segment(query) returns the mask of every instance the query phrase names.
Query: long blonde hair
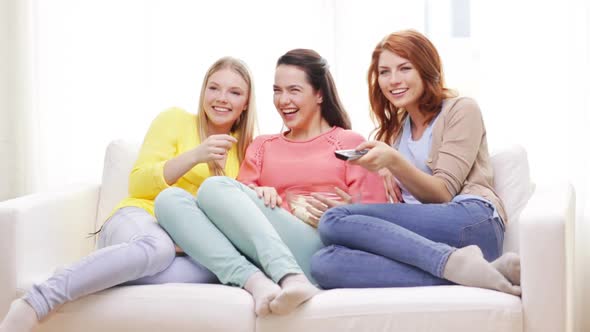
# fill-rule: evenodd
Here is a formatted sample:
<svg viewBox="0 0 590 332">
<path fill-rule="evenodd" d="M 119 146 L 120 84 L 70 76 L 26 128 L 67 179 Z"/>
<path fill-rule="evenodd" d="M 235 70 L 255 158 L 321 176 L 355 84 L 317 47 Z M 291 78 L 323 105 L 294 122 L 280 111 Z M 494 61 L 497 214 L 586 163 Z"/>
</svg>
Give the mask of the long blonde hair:
<svg viewBox="0 0 590 332">
<path fill-rule="evenodd" d="M 210 135 L 207 131 L 208 118 L 204 108 L 204 98 L 206 86 L 210 76 L 222 69 L 230 69 L 242 77 L 247 84 L 248 88 L 248 105 L 230 129 L 230 133 L 237 137 L 238 143 L 238 160 L 240 165 L 245 157 L 246 149 L 252 141 L 258 127 L 254 87 L 252 76 L 248 68 L 244 62 L 238 59 L 231 57 L 223 57 L 216 61 L 208 70 L 203 80 L 200 94 L 198 112 L 197 116 L 198 120 L 198 131 L 201 143 Z M 216 175 L 225 175 L 223 168 L 216 161 L 210 161 L 208 164 L 210 173 Z"/>
</svg>

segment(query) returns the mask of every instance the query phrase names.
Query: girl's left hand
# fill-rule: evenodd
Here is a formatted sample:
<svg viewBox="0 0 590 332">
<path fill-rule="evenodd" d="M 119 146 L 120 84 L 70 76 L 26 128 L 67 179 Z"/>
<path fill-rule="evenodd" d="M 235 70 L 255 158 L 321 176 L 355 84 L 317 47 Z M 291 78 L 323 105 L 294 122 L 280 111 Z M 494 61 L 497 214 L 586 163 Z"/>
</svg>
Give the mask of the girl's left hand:
<svg viewBox="0 0 590 332">
<path fill-rule="evenodd" d="M 399 203 L 403 201 L 403 197 L 399 186 L 397 182 L 391 173 L 387 168 L 383 168 L 378 171 L 378 174 L 382 177 L 387 197 L 391 203 Z"/>
<path fill-rule="evenodd" d="M 372 172 L 376 172 L 394 163 L 399 152 L 389 145 L 380 141 L 369 141 L 361 144 L 354 149 L 359 150 L 370 149 L 365 155 L 358 159 L 349 161 L 352 164 L 361 166 Z"/>
<path fill-rule="evenodd" d="M 278 194 L 274 187 L 260 187 L 253 185 L 255 184 L 251 184 L 247 186 L 252 189 L 257 193 L 258 197 L 264 200 L 264 204 L 274 209 L 278 205 L 280 206 L 282 203 L 282 198 Z"/>
</svg>

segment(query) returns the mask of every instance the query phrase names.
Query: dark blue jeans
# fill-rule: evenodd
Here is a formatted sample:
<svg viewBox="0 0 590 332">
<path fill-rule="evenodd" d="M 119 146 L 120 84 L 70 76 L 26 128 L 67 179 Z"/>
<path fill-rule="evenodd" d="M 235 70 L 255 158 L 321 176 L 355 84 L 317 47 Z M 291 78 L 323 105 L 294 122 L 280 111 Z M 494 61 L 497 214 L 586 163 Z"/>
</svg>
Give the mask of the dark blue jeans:
<svg viewBox="0 0 590 332">
<path fill-rule="evenodd" d="M 327 245 L 312 257 L 311 274 L 322 288 L 404 287 L 453 284 L 441 277 L 448 258 L 455 249 L 470 245 L 478 245 L 488 261 L 494 260 L 501 255 L 504 236 L 504 228 L 501 220 L 493 215 L 494 207 L 488 203 L 475 199 L 441 204 L 361 204 L 341 206 L 330 209 L 322 217 L 318 227 L 322 241 Z"/>
</svg>

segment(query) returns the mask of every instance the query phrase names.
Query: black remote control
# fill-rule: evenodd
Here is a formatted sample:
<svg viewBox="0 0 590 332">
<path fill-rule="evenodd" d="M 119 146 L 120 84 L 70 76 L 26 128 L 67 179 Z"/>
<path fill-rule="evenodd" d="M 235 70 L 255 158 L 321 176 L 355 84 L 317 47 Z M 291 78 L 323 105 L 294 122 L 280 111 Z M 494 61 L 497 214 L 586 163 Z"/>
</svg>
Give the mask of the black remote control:
<svg viewBox="0 0 590 332">
<path fill-rule="evenodd" d="M 352 149 L 348 150 L 337 150 L 334 152 L 336 157 L 342 160 L 348 161 L 349 160 L 354 160 L 359 158 L 366 154 L 366 153 L 370 150 L 366 149 L 359 151 Z"/>
</svg>

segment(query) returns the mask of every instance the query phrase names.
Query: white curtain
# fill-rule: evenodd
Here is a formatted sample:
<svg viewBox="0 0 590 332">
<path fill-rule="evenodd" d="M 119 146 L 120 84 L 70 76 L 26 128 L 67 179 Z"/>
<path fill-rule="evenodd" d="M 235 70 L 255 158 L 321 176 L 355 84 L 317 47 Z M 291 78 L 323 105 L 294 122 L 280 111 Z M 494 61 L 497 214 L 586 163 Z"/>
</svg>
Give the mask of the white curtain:
<svg viewBox="0 0 590 332">
<path fill-rule="evenodd" d="M 423 17 L 423 3 L 405 5 L 400 1 L 379 2 L 383 10 L 377 11 L 352 1 L 304 0 L 295 3 L 282 1 L 268 2 L 251 2 L 234 0 L 202 3 L 193 1 L 131 0 L 82 1 L 78 0 L 33 1 L 35 56 L 33 66 L 35 71 L 36 117 L 39 124 L 38 151 L 39 162 L 31 166 L 37 174 L 32 190 L 51 188 L 66 181 L 99 181 L 102 164 L 102 152 L 109 141 L 117 137 L 140 141 L 154 115 L 171 106 L 179 106 L 195 113 L 201 81 L 207 67 L 220 56 L 233 55 L 246 61 L 254 73 L 262 133 L 275 133 L 281 129 L 281 121 L 272 104 L 272 86 L 275 64 L 278 57 L 292 48 L 313 48 L 328 59 L 344 99 L 359 130 L 367 133 L 370 123 L 367 117 L 365 77 L 371 50 L 385 33 L 411 25 L 421 30 Z M 403 5 L 405 11 L 394 10 Z"/>
<path fill-rule="evenodd" d="M 291 48 L 313 48 L 328 59 L 343 101 L 352 117 L 354 129 L 367 136 L 372 128 L 368 115 L 366 73 L 372 49 L 385 34 L 400 29 L 411 28 L 427 33 L 438 48 L 443 58 L 448 85 L 476 98 L 483 110 L 492 150 L 515 144 L 522 144 L 528 151 L 533 180 L 539 182 L 568 181 L 574 184 L 577 193 L 576 266 L 576 289 L 586 295 L 576 298 L 577 318 L 581 317 L 581 309 L 590 305 L 590 286 L 582 282 L 590 276 L 590 246 L 583 243 L 590 233 L 588 222 L 590 218 L 590 150 L 586 147 L 590 139 L 590 83 L 590 5 L 585 0 L 545 1 L 393 0 L 373 1 L 335 0 L 266 1 L 117 0 L 0 0 L 0 48 L 2 52 L 0 87 L 0 199 L 58 187 L 73 182 L 99 182 L 104 148 L 116 137 L 140 142 L 152 118 L 167 107 L 176 105 L 195 113 L 201 81 L 207 67 L 220 56 L 233 55 L 246 61 L 253 71 L 262 133 L 277 133 L 282 127 L 272 103 L 271 89 L 276 59 Z M 577 331 L 590 330 L 590 320 L 576 322 Z"/>
<path fill-rule="evenodd" d="M 590 321 L 583 313 L 590 303 L 590 285 L 586 281 L 590 276 L 590 247 L 588 240 L 590 233 L 590 149 L 587 144 L 590 140 L 590 85 L 588 79 L 590 75 L 590 5 L 585 1 L 512 1 L 474 2 L 474 41 L 477 45 L 477 57 L 480 62 L 477 72 L 479 89 L 477 97 L 483 108 L 491 146 L 504 146 L 516 143 L 522 144 L 527 149 L 533 181 L 540 182 L 570 181 L 575 187 L 577 212 L 575 231 L 575 274 L 574 291 L 576 331 L 590 331 Z"/>
<path fill-rule="evenodd" d="M 32 84 L 31 79 L 32 65 L 30 47 L 32 43 L 30 24 L 30 7 L 28 1 L 0 1 L 0 200 L 16 196 L 25 193 L 25 178 L 23 166 L 25 165 L 23 147 L 29 145 L 30 139 L 25 136 L 25 126 L 31 115 L 31 100 Z"/>
</svg>

